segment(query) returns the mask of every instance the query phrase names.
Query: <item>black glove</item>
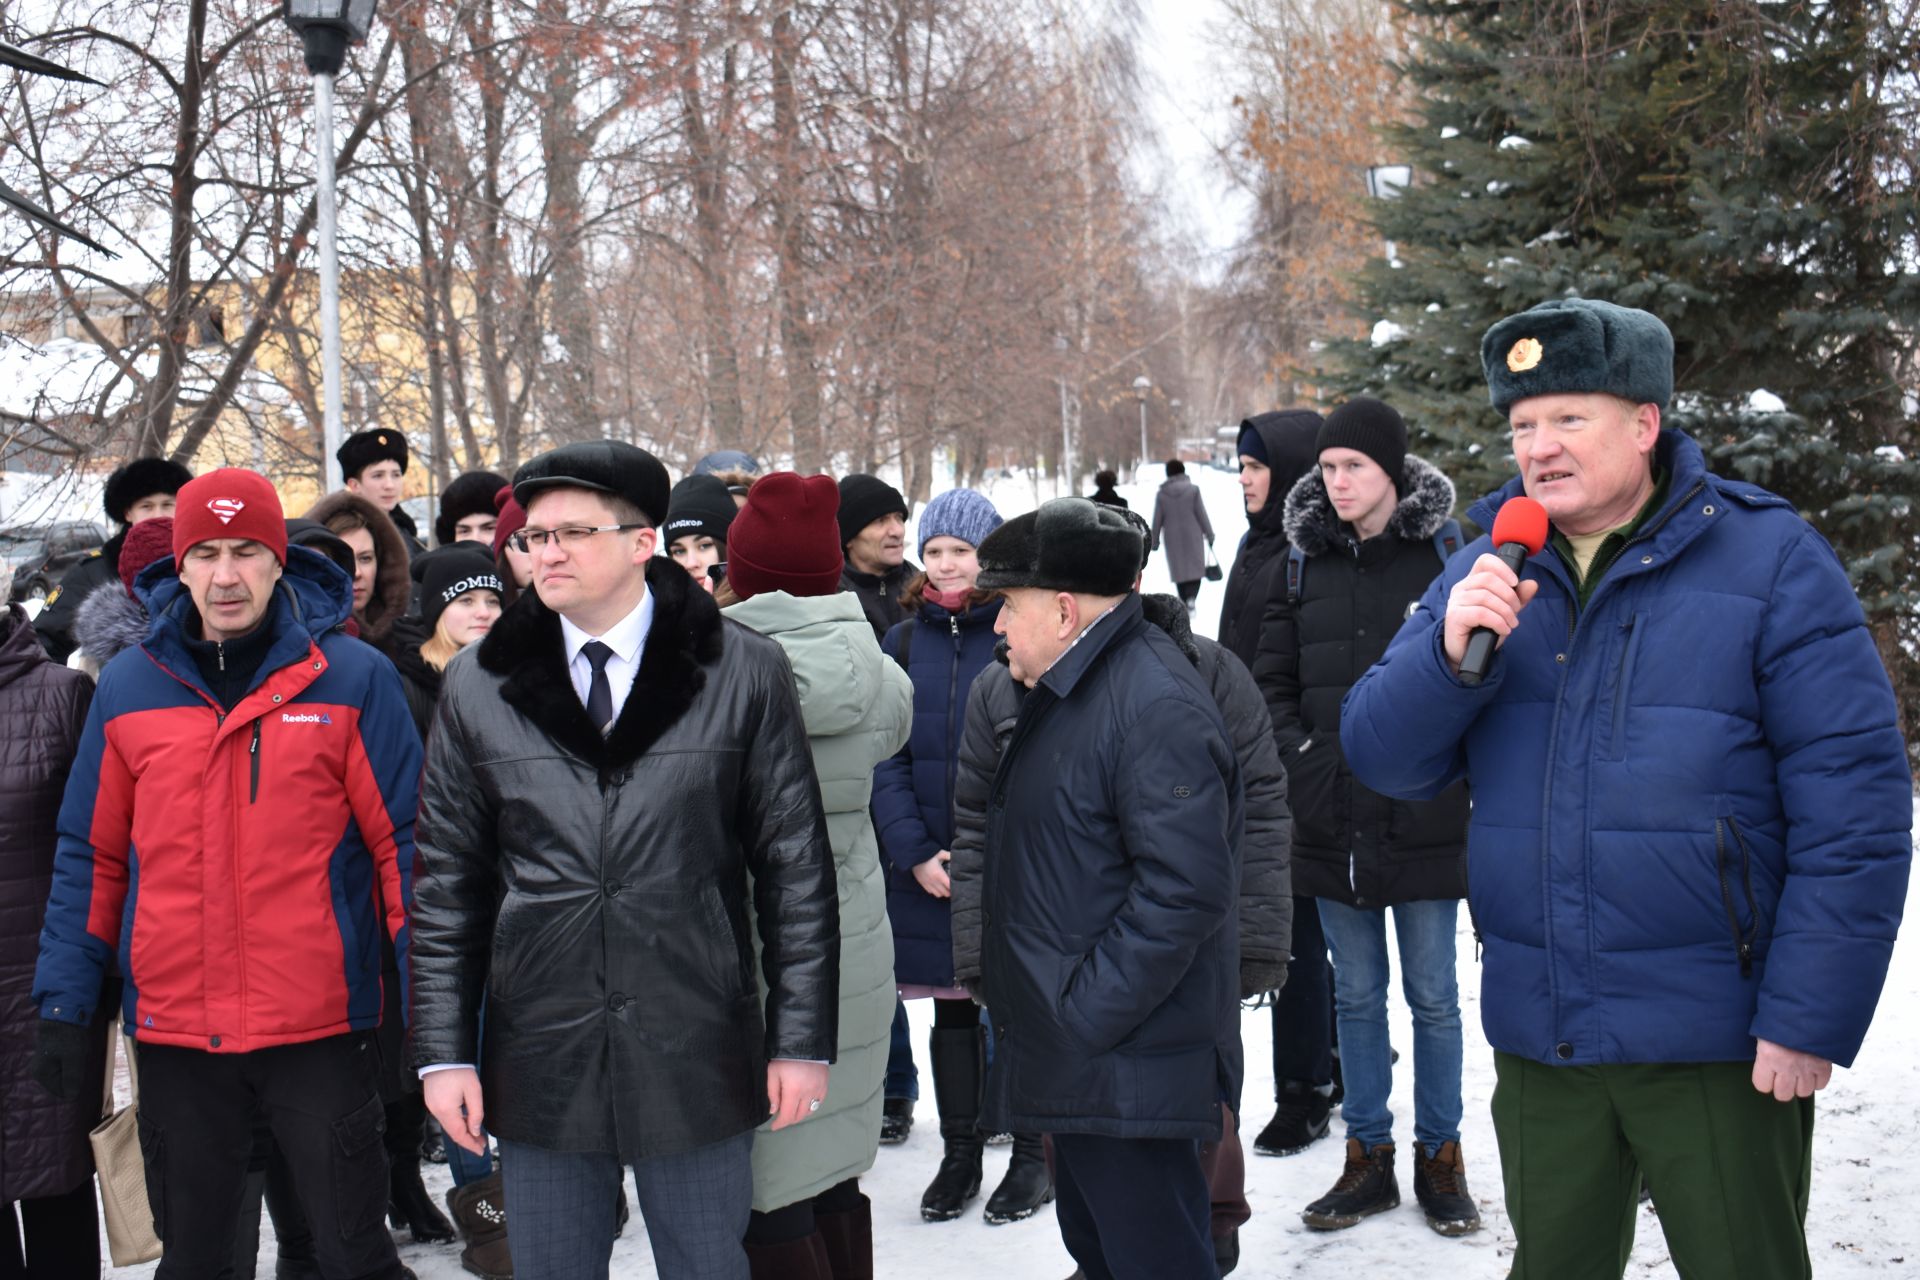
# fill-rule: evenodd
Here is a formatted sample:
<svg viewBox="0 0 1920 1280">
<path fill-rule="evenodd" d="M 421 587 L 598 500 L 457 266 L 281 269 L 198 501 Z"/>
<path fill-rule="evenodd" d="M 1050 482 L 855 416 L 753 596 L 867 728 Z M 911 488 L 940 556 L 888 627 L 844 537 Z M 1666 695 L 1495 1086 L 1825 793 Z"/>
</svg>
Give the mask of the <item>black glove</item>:
<svg viewBox="0 0 1920 1280">
<path fill-rule="evenodd" d="M 42 1018 L 32 1065 L 32 1077 L 56 1099 L 65 1102 L 77 1102 L 85 1091 L 88 1060 L 95 1036 L 91 1027 Z"/>
</svg>

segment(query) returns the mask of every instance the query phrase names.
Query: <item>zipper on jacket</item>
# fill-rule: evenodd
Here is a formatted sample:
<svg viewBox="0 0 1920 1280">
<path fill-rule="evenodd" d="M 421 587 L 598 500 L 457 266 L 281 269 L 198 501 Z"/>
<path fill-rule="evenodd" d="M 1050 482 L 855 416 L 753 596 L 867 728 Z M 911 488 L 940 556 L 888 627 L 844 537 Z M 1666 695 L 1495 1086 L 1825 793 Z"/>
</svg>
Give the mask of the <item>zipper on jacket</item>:
<svg viewBox="0 0 1920 1280">
<path fill-rule="evenodd" d="M 220 641 L 216 643 L 216 651 L 218 670 L 224 673 L 226 669 L 224 661 L 224 642 Z"/>
<path fill-rule="evenodd" d="M 1616 675 L 1616 687 L 1612 718 L 1612 729 L 1609 741 L 1610 749 L 1617 759 L 1623 752 L 1623 734 L 1629 676 L 1636 651 L 1638 633 L 1636 624 L 1638 615 L 1631 615 L 1620 625 L 1625 634 L 1620 662 Z"/>
<path fill-rule="evenodd" d="M 1759 924 L 1757 906 L 1752 886 L 1751 850 L 1730 817 L 1715 819 L 1715 847 L 1716 865 L 1722 897 L 1743 977 L 1751 976 Z M 1741 856 L 1743 888 L 1751 923 L 1745 931 L 1739 924 L 1730 881 L 1730 861 L 1725 838 L 1730 831 Z"/>
<path fill-rule="evenodd" d="M 249 752 L 250 760 L 250 804 L 257 802 L 260 777 L 260 750 L 262 729 L 260 720 L 256 719 L 253 723 Z"/>
</svg>

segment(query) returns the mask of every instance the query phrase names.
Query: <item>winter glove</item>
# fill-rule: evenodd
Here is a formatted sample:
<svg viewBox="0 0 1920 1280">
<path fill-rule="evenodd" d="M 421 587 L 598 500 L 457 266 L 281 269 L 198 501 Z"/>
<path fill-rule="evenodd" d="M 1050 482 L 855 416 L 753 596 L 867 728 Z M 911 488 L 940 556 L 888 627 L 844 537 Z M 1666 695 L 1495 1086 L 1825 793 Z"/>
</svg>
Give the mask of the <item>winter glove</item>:
<svg viewBox="0 0 1920 1280">
<path fill-rule="evenodd" d="M 1240 971 L 1240 999 L 1249 1000 L 1269 992 L 1278 993 L 1285 985 L 1289 966 L 1286 960 L 1267 962 L 1248 960 L 1243 955 Z"/>
<path fill-rule="evenodd" d="M 85 1091 L 88 1060 L 94 1037 L 93 1031 L 87 1026 L 42 1018 L 39 1025 L 38 1039 L 31 1070 L 34 1079 L 55 1098 L 63 1102 L 77 1102 Z"/>
</svg>

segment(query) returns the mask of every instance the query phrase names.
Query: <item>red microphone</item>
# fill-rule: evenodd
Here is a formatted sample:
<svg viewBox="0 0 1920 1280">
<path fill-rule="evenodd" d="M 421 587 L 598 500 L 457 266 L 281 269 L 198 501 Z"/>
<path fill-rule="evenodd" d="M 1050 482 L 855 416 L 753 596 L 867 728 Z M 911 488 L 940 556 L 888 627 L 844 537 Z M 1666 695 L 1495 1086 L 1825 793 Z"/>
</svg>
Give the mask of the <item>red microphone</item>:
<svg viewBox="0 0 1920 1280">
<path fill-rule="evenodd" d="M 1516 496 L 1503 504 L 1496 516 L 1492 532 L 1496 556 L 1518 576 L 1526 559 L 1539 553 L 1548 539 L 1549 516 L 1542 504 L 1530 497 Z M 1463 685 L 1476 686 L 1483 682 L 1495 651 L 1498 637 L 1490 628 L 1478 627 L 1471 632 L 1458 675 Z"/>
</svg>

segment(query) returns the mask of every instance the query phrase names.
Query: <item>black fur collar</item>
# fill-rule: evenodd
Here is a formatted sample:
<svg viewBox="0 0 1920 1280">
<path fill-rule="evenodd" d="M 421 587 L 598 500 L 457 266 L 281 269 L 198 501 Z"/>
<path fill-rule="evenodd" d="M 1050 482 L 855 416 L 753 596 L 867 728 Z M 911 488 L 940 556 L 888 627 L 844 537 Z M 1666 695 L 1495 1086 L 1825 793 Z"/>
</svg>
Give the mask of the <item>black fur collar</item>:
<svg viewBox="0 0 1920 1280">
<path fill-rule="evenodd" d="M 1421 459 L 1408 454 L 1403 462 L 1407 493 L 1403 495 L 1385 531 L 1409 542 L 1430 542 L 1451 516 L 1455 500 L 1454 486 L 1438 469 Z M 1347 545 L 1348 536 L 1330 501 L 1318 467 L 1306 472 L 1286 496 L 1285 527 L 1290 541 L 1310 557 Z"/>
<path fill-rule="evenodd" d="M 1169 635 L 1189 661 L 1197 666 L 1200 660 L 1200 652 L 1194 640 L 1187 608 L 1177 596 L 1162 594 L 1143 594 L 1141 598 L 1143 613 L 1147 620 Z"/>
<path fill-rule="evenodd" d="M 602 771 L 625 766 L 644 754 L 690 708 L 707 680 L 706 668 L 720 657 L 723 645 L 722 619 L 710 596 L 696 589 L 690 576 L 674 562 L 657 557 L 647 565 L 647 582 L 654 599 L 654 615 L 633 686 L 610 735 L 603 739 L 593 725 L 574 688 L 567 669 L 559 616 L 541 603 L 535 590 L 526 591 L 481 641 L 477 659 L 483 668 L 503 677 L 502 697 L 559 745 Z"/>
</svg>

